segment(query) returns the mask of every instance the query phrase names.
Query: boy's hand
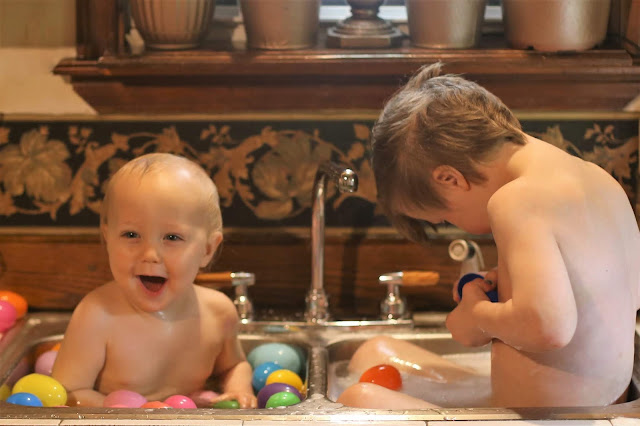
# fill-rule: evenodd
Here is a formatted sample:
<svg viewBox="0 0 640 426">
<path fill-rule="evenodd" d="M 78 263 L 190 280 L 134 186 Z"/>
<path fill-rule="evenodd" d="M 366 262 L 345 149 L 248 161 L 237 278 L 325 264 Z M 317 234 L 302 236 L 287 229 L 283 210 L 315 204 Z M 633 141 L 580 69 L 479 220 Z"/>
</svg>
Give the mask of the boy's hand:
<svg viewBox="0 0 640 426">
<path fill-rule="evenodd" d="M 463 289 L 463 297 L 456 308 L 447 316 L 446 322 L 446 326 L 452 335 L 453 339 L 466 346 L 482 346 L 491 342 L 492 337 L 476 326 L 473 316 L 473 310 L 478 303 L 483 302 L 491 303 L 485 292 L 485 288 L 491 285 L 480 279 L 477 279 L 468 283 Z"/>
<path fill-rule="evenodd" d="M 480 283 L 480 281 L 477 282 L 481 285 L 485 293 L 489 291 L 493 290 L 497 288 L 498 278 L 497 267 L 485 272 L 478 272 L 479 275 L 483 275 L 485 277 L 484 282 Z M 453 286 L 452 291 L 453 299 L 456 303 L 460 303 L 460 297 L 458 289 L 462 277 L 460 277 Z"/>
<path fill-rule="evenodd" d="M 241 391 L 232 391 L 230 392 L 226 392 L 211 401 L 211 405 L 221 401 L 236 400 L 240 406 L 240 408 L 257 408 L 257 399 L 255 395 L 251 392 Z"/>
</svg>

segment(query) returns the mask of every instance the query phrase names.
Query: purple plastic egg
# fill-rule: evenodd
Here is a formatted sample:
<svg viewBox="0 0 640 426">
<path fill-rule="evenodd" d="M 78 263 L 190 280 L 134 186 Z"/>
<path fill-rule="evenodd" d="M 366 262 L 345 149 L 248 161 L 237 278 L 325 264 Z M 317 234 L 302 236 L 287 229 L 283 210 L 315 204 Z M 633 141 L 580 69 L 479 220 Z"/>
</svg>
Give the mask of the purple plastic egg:
<svg viewBox="0 0 640 426">
<path fill-rule="evenodd" d="M 265 386 L 258 392 L 257 397 L 258 404 L 258 408 L 265 408 L 267 402 L 270 397 L 276 393 L 283 392 L 289 392 L 294 394 L 301 400 L 303 399 L 299 391 L 294 387 L 290 385 L 283 383 L 277 383 L 272 383 Z"/>
<path fill-rule="evenodd" d="M 52 371 L 53 366 L 58 353 L 58 351 L 52 350 L 44 352 L 40 355 L 36 361 L 34 368 L 35 372 L 41 374 L 45 375 L 50 376 Z"/>
<path fill-rule="evenodd" d="M 112 407 L 116 406 L 120 407 L 124 406 L 130 408 L 138 408 L 147 402 L 146 398 L 140 394 L 133 391 L 125 390 L 117 390 L 108 394 L 105 398 L 103 404 L 104 407 Z"/>
<path fill-rule="evenodd" d="M 0 300 L 0 333 L 1 333 L 11 328 L 15 324 L 17 317 L 17 312 L 14 306 L 10 303 L 4 300 Z"/>
</svg>

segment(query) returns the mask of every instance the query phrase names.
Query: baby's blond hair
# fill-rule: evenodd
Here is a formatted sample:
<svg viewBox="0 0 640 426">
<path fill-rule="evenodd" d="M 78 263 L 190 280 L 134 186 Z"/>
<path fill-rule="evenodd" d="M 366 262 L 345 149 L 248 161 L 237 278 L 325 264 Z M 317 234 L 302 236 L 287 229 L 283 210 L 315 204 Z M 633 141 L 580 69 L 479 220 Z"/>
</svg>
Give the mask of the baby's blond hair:
<svg viewBox="0 0 640 426">
<path fill-rule="evenodd" d="M 422 68 L 386 104 L 373 129 L 372 142 L 372 162 L 378 193 L 378 202 L 393 224 L 403 234 L 414 241 L 425 242 L 427 238 L 422 223 L 403 214 L 403 209 L 410 207 L 419 208 L 447 208 L 445 200 L 434 188 L 430 174 L 438 165 L 448 165 L 458 170 L 472 183 L 482 183 L 486 178 L 478 170 L 476 165 L 490 159 L 492 153 L 505 143 L 525 144 L 525 140 L 518 120 L 499 98 L 477 84 L 456 75 L 440 75 L 442 64 L 436 63 Z"/>
<path fill-rule="evenodd" d="M 106 224 L 108 210 L 115 185 L 123 176 L 133 176 L 140 179 L 150 173 L 173 173 L 177 170 L 185 169 L 191 172 L 193 177 L 198 185 L 188 189 L 201 191 L 203 208 L 206 213 L 210 232 L 222 232 L 222 219 L 217 188 L 208 174 L 196 163 L 186 158 L 171 154 L 163 153 L 152 153 L 135 158 L 124 165 L 112 176 L 108 184 L 102 204 L 100 219 L 100 224 Z"/>
</svg>

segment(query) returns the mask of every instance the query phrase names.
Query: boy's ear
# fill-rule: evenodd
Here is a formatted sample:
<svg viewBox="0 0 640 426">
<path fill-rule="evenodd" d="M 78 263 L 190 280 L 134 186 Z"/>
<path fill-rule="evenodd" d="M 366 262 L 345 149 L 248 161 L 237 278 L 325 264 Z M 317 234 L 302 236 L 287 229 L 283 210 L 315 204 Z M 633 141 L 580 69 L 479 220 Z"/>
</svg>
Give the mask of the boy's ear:
<svg viewBox="0 0 640 426">
<path fill-rule="evenodd" d="M 222 241 L 223 237 L 221 232 L 211 232 L 208 238 L 205 249 L 205 254 L 200 265 L 201 268 L 208 266 L 216 252 Z"/>
<path fill-rule="evenodd" d="M 437 184 L 449 189 L 460 189 L 465 191 L 469 190 L 471 186 L 469 182 L 460 171 L 453 167 L 448 165 L 438 165 L 432 172 L 432 178 Z"/>
</svg>

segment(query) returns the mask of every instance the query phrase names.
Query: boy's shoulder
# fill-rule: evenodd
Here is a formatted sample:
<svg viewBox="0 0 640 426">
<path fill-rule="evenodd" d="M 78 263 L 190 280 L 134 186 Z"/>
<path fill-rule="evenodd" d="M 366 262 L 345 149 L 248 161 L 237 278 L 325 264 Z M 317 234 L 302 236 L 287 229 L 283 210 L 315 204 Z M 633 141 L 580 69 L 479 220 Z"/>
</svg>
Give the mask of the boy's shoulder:
<svg viewBox="0 0 640 426">
<path fill-rule="evenodd" d="M 199 302 L 211 309 L 215 309 L 217 312 L 224 313 L 229 313 L 235 315 L 236 310 L 232 300 L 227 295 L 220 291 L 198 285 L 194 285 Z"/>
</svg>

